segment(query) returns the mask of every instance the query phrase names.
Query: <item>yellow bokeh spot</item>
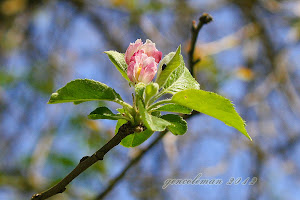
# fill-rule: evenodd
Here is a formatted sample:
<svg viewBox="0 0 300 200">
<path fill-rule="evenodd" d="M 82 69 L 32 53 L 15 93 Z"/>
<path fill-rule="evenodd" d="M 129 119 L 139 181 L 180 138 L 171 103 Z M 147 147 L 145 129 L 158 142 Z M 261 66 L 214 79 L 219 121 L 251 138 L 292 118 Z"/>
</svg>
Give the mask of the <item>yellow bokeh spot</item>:
<svg viewBox="0 0 300 200">
<path fill-rule="evenodd" d="M 237 77 L 243 80 L 248 81 L 253 80 L 254 76 L 254 72 L 250 69 L 245 67 L 240 67 L 242 68 L 239 68 L 236 72 Z"/>
<path fill-rule="evenodd" d="M 3 14 L 8 15 L 13 15 L 24 10 L 26 5 L 26 1 L 28 0 L 8 0 L 4 1 L 1 5 L 1 10 Z"/>
<path fill-rule="evenodd" d="M 100 128 L 97 122 L 95 121 L 90 120 L 86 120 L 85 123 L 86 126 L 91 130 L 95 131 L 99 131 L 100 129 Z"/>
</svg>

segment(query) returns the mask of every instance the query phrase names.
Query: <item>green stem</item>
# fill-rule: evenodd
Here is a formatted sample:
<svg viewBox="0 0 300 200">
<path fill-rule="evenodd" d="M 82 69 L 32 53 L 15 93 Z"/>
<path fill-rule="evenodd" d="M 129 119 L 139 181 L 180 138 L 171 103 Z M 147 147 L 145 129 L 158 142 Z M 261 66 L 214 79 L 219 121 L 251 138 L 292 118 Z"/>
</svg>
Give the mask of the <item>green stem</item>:
<svg viewBox="0 0 300 200">
<path fill-rule="evenodd" d="M 147 106 L 152 104 L 159 98 L 163 95 L 165 94 L 164 90 L 161 90 L 159 93 L 151 98 L 146 105 L 147 105 Z"/>
<path fill-rule="evenodd" d="M 122 116 L 119 118 L 117 119 L 124 119 L 128 121 L 133 122 L 133 121 L 132 117 L 125 115 L 127 116 Z"/>
<path fill-rule="evenodd" d="M 158 106 L 159 105 L 167 103 L 171 103 L 173 101 L 170 99 L 164 99 L 166 100 L 159 101 L 153 104 L 149 107 L 148 108 L 147 110 L 149 111 L 154 108 Z"/>
<path fill-rule="evenodd" d="M 116 100 L 113 102 L 115 102 L 121 105 L 127 110 L 129 111 L 130 110 L 134 108 L 129 104 L 121 100 Z"/>
<path fill-rule="evenodd" d="M 134 123 L 134 116 L 133 118 L 134 112 L 134 108 L 129 104 L 125 102 L 120 100 L 116 100 L 115 102 L 123 106 L 124 110 L 125 110 L 125 114 L 126 114 L 128 118 L 126 120 L 130 121 L 130 122 Z"/>
</svg>

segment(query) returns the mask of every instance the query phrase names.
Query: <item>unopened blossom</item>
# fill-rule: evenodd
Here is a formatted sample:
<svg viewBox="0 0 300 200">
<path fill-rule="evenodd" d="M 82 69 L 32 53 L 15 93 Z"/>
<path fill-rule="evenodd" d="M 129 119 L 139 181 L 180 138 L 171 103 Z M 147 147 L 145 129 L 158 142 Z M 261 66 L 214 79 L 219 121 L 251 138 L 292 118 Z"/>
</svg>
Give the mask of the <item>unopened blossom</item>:
<svg viewBox="0 0 300 200">
<path fill-rule="evenodd" d="M 162 57 L 162 52 L 158 51 L 155 46 L 155 45 L 156 44 L 149 40 L 148 39 L 144 45 L 140 38 L 133 43 L 130 44 L 125 53 L 125 60 L 128 65 L 127 74 L 130 80 L 135 83 L 142 82 L 146 84 L 152 81 L 154 77 L 157 72 L 157 66 Z"/>
</svg>

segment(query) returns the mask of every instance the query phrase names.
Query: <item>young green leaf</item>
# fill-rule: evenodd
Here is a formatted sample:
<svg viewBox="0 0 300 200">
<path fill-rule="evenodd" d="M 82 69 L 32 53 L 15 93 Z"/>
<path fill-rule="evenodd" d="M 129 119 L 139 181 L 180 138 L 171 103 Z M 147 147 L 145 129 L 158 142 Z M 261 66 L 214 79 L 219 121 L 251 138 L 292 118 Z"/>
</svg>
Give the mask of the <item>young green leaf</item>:
<svg viewBox="0 0 300 200">
<path fill-rule="evenodd" d="M 141 117 L 142 120 L 145 126 L 152 131 L 161 131 L 165 130 L 168 125 L 172 125 L 167 121 L 158 117 L 152 115 L 147 112 L 144 105 L 142 101 L 138 101 L 138 107 Z"/>
<path fill-rule="evenodd" d="M 181 47 L 179 46 L 176 51 L 176 52 L 172 58 L 171 60 L 170 58 L 169 55 L 173 55 L 171 54 L 170 53 L 167 58 L 166 56 L 166 60 L 165 58 L 160 61 L 160 63 L 165 64 L 166 64 L 166 68 L 164 70 L 160 70 L 159 73 L 155 82 L 159 84 L 160 88 L 164 85 L 167 80 L 167 79 L 174 70 L 181 65 L 182 59 L 180 53 L 181 51 Z M 163 63 L 169 60 L 170 59 L 170 61 L 167 63 Z M 160 69 L 163 67 L 161 65 Z"/>
<path fill-rule="evenodd" d="M 156 95 L 158 91 L 159 87 L 160 86 L 156 83 L 151 82 L 151 83 L 148 84 L 145 89 L 145 102 L 148 102 L 152 96 Z"/>
<path fill-rule="evenodd" d="M 211 116 L 224 122 L 226 125 L 234 127 L 242 133 L 251 140 L 252 140 L 248 134 L 245 128 L 245 123 L 238 113 L 236 111 L 231 101 L 219 95 L 214 93 L 201 90 L 191 89 L 187 89 L 189 90 L 182 91 L 175 94 L 172 98 L 172 102 L 182 105 Z"/>
<path fill-rule="evenodd" d="M 139 133 L 135 133 L 128 136 L 123 139 L 120 144 L 123 146 L 128 148 L 129 147 L 135 147 L 141 144 L 149 138 L 154 132 L 149 130 L 150 129 L 146 129 L 145 131 Z"/>
<path fill-rule="evenodd" d="M 63 87 L 59 89 L 54 93 L 52 94 L 48 103 L 50 104 L 61 103 L 72 102 L 76 103 L 80 103 L 88 101 L 92 101 L 105 100 L 119 102 L 123 102 L 121 97 L 115 90 L 100 82 L 88 79 L 77 79 L 68 83 Z"/>
<path fill-rule="evenodd" d="M 180 91 L 187 89 L 200 89 L 199 83 L 193 78 L 189 71 L 185 66 L 183 58 L 181 54 L 180 53 L 180 45 L 175 53 L 171 53 L 166 56 L 160 63 L 158 74 L 158 77 L 156 81 L 162 89 L 163 94 L 164 93 L 169 93 L 174 94 Z M 167 65 L 166 66 L 164 70 L 162 70 L 163 63 Z"/>
<path fill-rule="evenodd" d="M 188 89 L 200 89 L 200 85 L 199 84 L 192 76 L 187 68 L 185 67 L 184 62 L 182 59 L 182 64 L 171 73 L 163 87 L 163 92 L 165 93 L 169 93 L 174 94 L 181 91 Z"/>
<path fill-rule="evenodd" d="M 117 114 L 114 114 L 111 110 L 106 107 L 98 107 L 98 108 L 91 112 L 88 116 L 89 118 L 94 120 L 97 119 L 105 119 L 116 120 L 124 118 L 121 113 Z"/>
<path fill-rule="evenodd" d="M 145 130 L 145 131 L 137 133 L 134 133 L 126 137 L 122 140 L 120 144 L 125 147 L 129 148 L 130 147 L 135 147 L 141 144 L 149 138 L 153 133 L 153 131 L 151 131 L 148 129 Z M 121 119 L 119 120 L 118 120 L 115 131 L 115 133 L 116 135 L 118 131 L 121 126 L 127 122 L 126 120 Z"/>
<path fill-rule="evenodd" d="M 161 112 L 159 111 L 152 111 L 151 114 L 152 115 L 156 117 L 160 117 L 159 118 L 161 117 Z"/>
<path fill-rule="evenodd" d="M 120 113 L 124 113 L 125 110 L 122 108 L 117 108 L 116 110 Z"/>
<path fill-rule="evenodd" d="M 124 119 L 126 118 L 126 120 L 133 122 L 134 122 L 134 120 L 132 116 L 132 113 L 126 109 L 122 108 L 117 108 L 116 110 L 123 116 L 125 116 Z"/>
<path fill-rule="evenodd" d="M 166 66 L 166 63 L 167 65 L 174 56 L 176 52 L 171 52 L 165 56 L 159 63 L 158 68 L 156 81 L 154 82 L 157 82 L 157 80 L 163 70 L 163 65 L 165 70 Z"/>
<path fill-rule="evenodd" d="M 186 114 L 191 114 L 192 110 L 192 109 L 186 107 L 181 105 L 175 104 L 166 104 L 162 106 L 157 108 L 157 109 L 152 110 L 155 111 L 159 111 L 172 112 Z"/>
<path fill-rule="evenodd" d="M 120 53 L 116 51 L 107 51 L 103 52 L 106 53 L 111 61 L 116 67 L 124 78 L 128 81 L 130 81 L 127 75 L 127 67 L 128 67 L 124 57 L 124 54 Z"/>
<path fill-rule="evenodd" d="M 182 135 L 186 133 L 188 128 L 187 125 L 187 123 L 181 116 L 172 114 L 169 114 L 161 116 L 161 118 L 171 123 L 171 125 L 167 126 L 167 129 L 175 135 Z"/>
</svg>

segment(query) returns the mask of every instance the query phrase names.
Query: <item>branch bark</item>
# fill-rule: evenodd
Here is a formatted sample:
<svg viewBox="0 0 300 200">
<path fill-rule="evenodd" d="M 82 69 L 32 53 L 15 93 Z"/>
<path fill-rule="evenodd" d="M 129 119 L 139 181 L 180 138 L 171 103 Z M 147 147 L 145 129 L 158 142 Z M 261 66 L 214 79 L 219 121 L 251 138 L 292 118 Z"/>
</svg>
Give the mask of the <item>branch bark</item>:
<svg viewBox="0 0 300 200">
<path fill-rule="evenodd" d="M 108 152 L 117 145 L 127 136 L 134 133 L 136 130 L 140 130 L 139 131 L 144 129 L 144 127 L 139 125 L 135 127 L 130 124 L 130 122 L 127 123 L 121 126 L 117 134 L 108 142 L 101 148 L 92 155 L 90 156 L 84 156 L 80 161 L 73 171 L 70 172 L 67 176 L 54 186 L 47 190 L 41 193 L 36 194 L 32 196 L 31 200 L 43 200 L 65 191 L 68 184 L 79 175 L 99 160 L 103 160 L 104 156 Z"/>
</svg>

